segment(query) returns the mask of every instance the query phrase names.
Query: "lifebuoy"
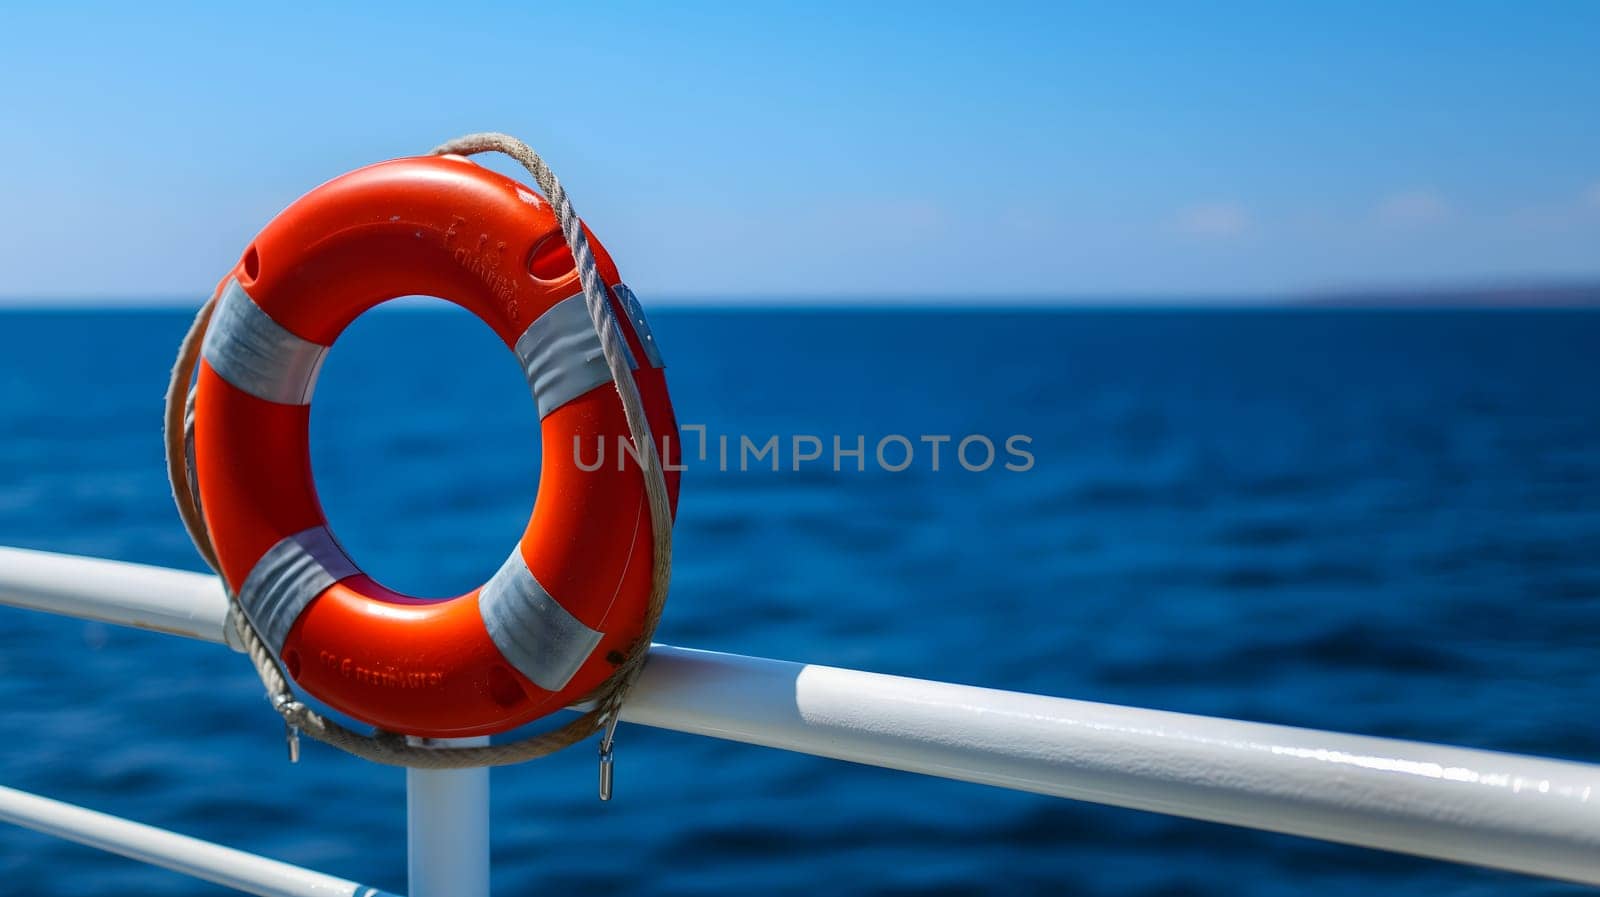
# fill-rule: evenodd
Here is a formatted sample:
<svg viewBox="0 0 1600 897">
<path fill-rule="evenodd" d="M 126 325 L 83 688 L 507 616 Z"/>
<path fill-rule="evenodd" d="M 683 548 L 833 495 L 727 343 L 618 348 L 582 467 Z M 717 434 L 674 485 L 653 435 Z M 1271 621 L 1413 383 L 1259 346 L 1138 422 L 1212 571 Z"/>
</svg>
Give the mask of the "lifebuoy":
<svg viewBox="0 0 1600 897">
<path fill-rule="evenodd" d="M 223 575 L 254 627 L 306 692 L 340 711 L 387 730 L 420 736 L 451 737 L 503 732 L 566 706 L 601 684 L 641 636 L 651 586 L 652 530 L 640 469 L 628 456 L 593 470 L 580 466 L 577 447 L 625 442 L 629 429 L 555 216 L 545 200 L 522 185 L 458 156 L 395 159 L 346 174 L 311 191 L 267 224 L 220 286 L 194 389 L 193 450 L 201 508 Z M 331 533 L 314 489 L 308 445 L 309 403 L 323 356 L 350 321 L 380 302 L 405 295 L 430 295 L 453 301 L 486 322 L 523 363 L 541 417 L 542 463 L 534 511 L 518 546 L 485 586 L 455 598 L 428 601 L 393 592 L 361 572 Z M 672 505 L 677 501 L 677 429 L 656 344 L 642 312 L 605 251 L 586 229 L 663 462 Z"/>
</svg>

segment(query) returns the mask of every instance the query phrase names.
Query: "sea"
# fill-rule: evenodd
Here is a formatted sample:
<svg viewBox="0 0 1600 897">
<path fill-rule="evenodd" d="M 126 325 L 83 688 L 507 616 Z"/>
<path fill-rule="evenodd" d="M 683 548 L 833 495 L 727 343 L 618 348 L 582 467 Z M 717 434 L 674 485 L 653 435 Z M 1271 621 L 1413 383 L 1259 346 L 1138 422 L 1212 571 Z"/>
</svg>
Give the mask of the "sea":
<svg viewBox="0 0 1600 897">
<path fill-rule="evenodd" d="M 1600 762 L 1600 312 L 1278 309 L 992 309 L 836 307 L 658 309 L 651 316 L 687 445 L 671 597 L 657 639 L 672 644 L 1080 699 Z M 1582 889 L 1488 870 L 966 784 L 627 725 L 618 732 L 616 799 L 598 803 L 593 745 L 493 773 L 493 884 L 497 895 L 1181 895 L 1566 894 Z M 286 761 L 282 727 L 245 657 L 211 644 L 20 610 L 0 609 L 0 782 L 399 892 L 406 888 L 404 775 L 307 742 L 298 765 Z M 536 495 L 540 449 L 535 410 L 512 356 L 472 317 L 439 304 L 362 316 L 331 350 L 313 407 L 313 469 L 332 525 L 355 559 L 384 584 L 422 596 L 458 595 L 488 578 L 516 541 Z M 190 310 L 0 312 L 0 544 L 202 570 L 168 498 L 160 433 L 165 378 Z M 0 895 L 221 895 L 216 887 L 20 829 L 0 825 Z"/>
</svg>

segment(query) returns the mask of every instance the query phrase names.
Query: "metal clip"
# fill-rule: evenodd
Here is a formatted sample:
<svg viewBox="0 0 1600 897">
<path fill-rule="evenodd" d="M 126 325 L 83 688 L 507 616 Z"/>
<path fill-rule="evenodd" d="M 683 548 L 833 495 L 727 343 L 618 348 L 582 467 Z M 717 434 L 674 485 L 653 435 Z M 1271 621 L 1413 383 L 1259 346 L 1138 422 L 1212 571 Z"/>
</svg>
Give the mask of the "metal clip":
<svg viewBox="0 0 1600 897">
<path fill-rule="evenodd" d="M 299 727 L 290 722 L 288 714 L 301 708 L 298 702 L 288 695 L 284 695 L 274 699 L 274 707 L 284 718 L 285 730 L 285 739 L 290 764 L 298 764 L 300 755 Z"/>
<path fill-rule="evenodd" d="M 599 747 L 599 798 L 602 802 L 611 800 L 613 790 L 614 742 L 615 731 L 619 720 L 617 711 L 613 710 L 609 716 Z"/>
</svg>

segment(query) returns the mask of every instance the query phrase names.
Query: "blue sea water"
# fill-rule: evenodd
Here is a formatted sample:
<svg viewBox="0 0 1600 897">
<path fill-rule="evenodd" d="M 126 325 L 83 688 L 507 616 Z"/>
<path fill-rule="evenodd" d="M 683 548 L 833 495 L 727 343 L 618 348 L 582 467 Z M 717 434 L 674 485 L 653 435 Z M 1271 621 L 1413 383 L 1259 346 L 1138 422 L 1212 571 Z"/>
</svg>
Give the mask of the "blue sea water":
<svg viewBox="0 0 1600 897">
<path fill-rule="evenodd" d="M 672 600 L 657 637 L 669 643 L 1111 702 L 1600 762 L 1595 651 L 1600 595 L 1600 313 L 1276 311 L 661 311 L 653 314 L 681 422 L 706 426 L 712 451 L 684 475 Z M 592 747 L 493 773 L 495 893 L 689 895 L 1231 894 L 1548 894 L 1578 889 L 1512 875 L 904 774 L 635 727 L 621 730 L 617 800 L 596 803 Z M 212 645 L 15 610 L 0 610 L 0 782 L 396 890 L 405 888 L 403 775 L 308 743 L 299 766 L 285 763 L 281 728 L 244 658 Z M 457 594 L 487 577 L 515 541 L 537 488 L 537 426 L 514 362 L 481 326 L 460 312 L 418 311 L 364 316 L 330 354 L 313 415 L 314 462 L 331 521 L 356 559 L 388 584 L 422 594 Z M 188 315 L 176 312 L 0 313 L 0 543 L 200 569 L 167 498 L 159 435 L 163 379 Z M 198 895 L 221 890 L 16 828 L 0 827 L 0 894 Z M 867 442 L 866 472 L 822 460 L 791 471 L 787 441 L 799 433 Z M 947 453 L 935 472 L 921 436 L 978 434 L 1001 447 L 993 468 L 968 472 Z M 738 470 L 738 436 L 784 441 L 783 470 Z M 879 470 L 871 448 L 889 433 L 911 437 L 919 455 L 906 472 Z M 1005 471 L 1004 438 L 1030 436 L 1031 470 Z M 732 470 L 718 469 L 716 436 L 733 437 Z"/>
</svg>

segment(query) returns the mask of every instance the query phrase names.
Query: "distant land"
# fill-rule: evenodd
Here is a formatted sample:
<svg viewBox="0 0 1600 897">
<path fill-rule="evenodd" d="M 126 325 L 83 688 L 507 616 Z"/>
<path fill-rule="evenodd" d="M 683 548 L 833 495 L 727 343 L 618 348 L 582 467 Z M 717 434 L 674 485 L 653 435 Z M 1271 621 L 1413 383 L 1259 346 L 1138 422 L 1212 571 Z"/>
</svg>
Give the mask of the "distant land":
<svg viewBox="0 0 1600 897">
<path fill-rule="evenodd" d="M 1583 282 L 1519 284 L 1513 283 L 1464 287 L 1390 288 L 1361 288 L 1321 291 L 1300 295 L 1293 304 L 1332 308 L 1396 308 L 1401 309 L 1456 308 L 1553 309 L 1600 308 L 1600 280 Z"/>
</svg>

